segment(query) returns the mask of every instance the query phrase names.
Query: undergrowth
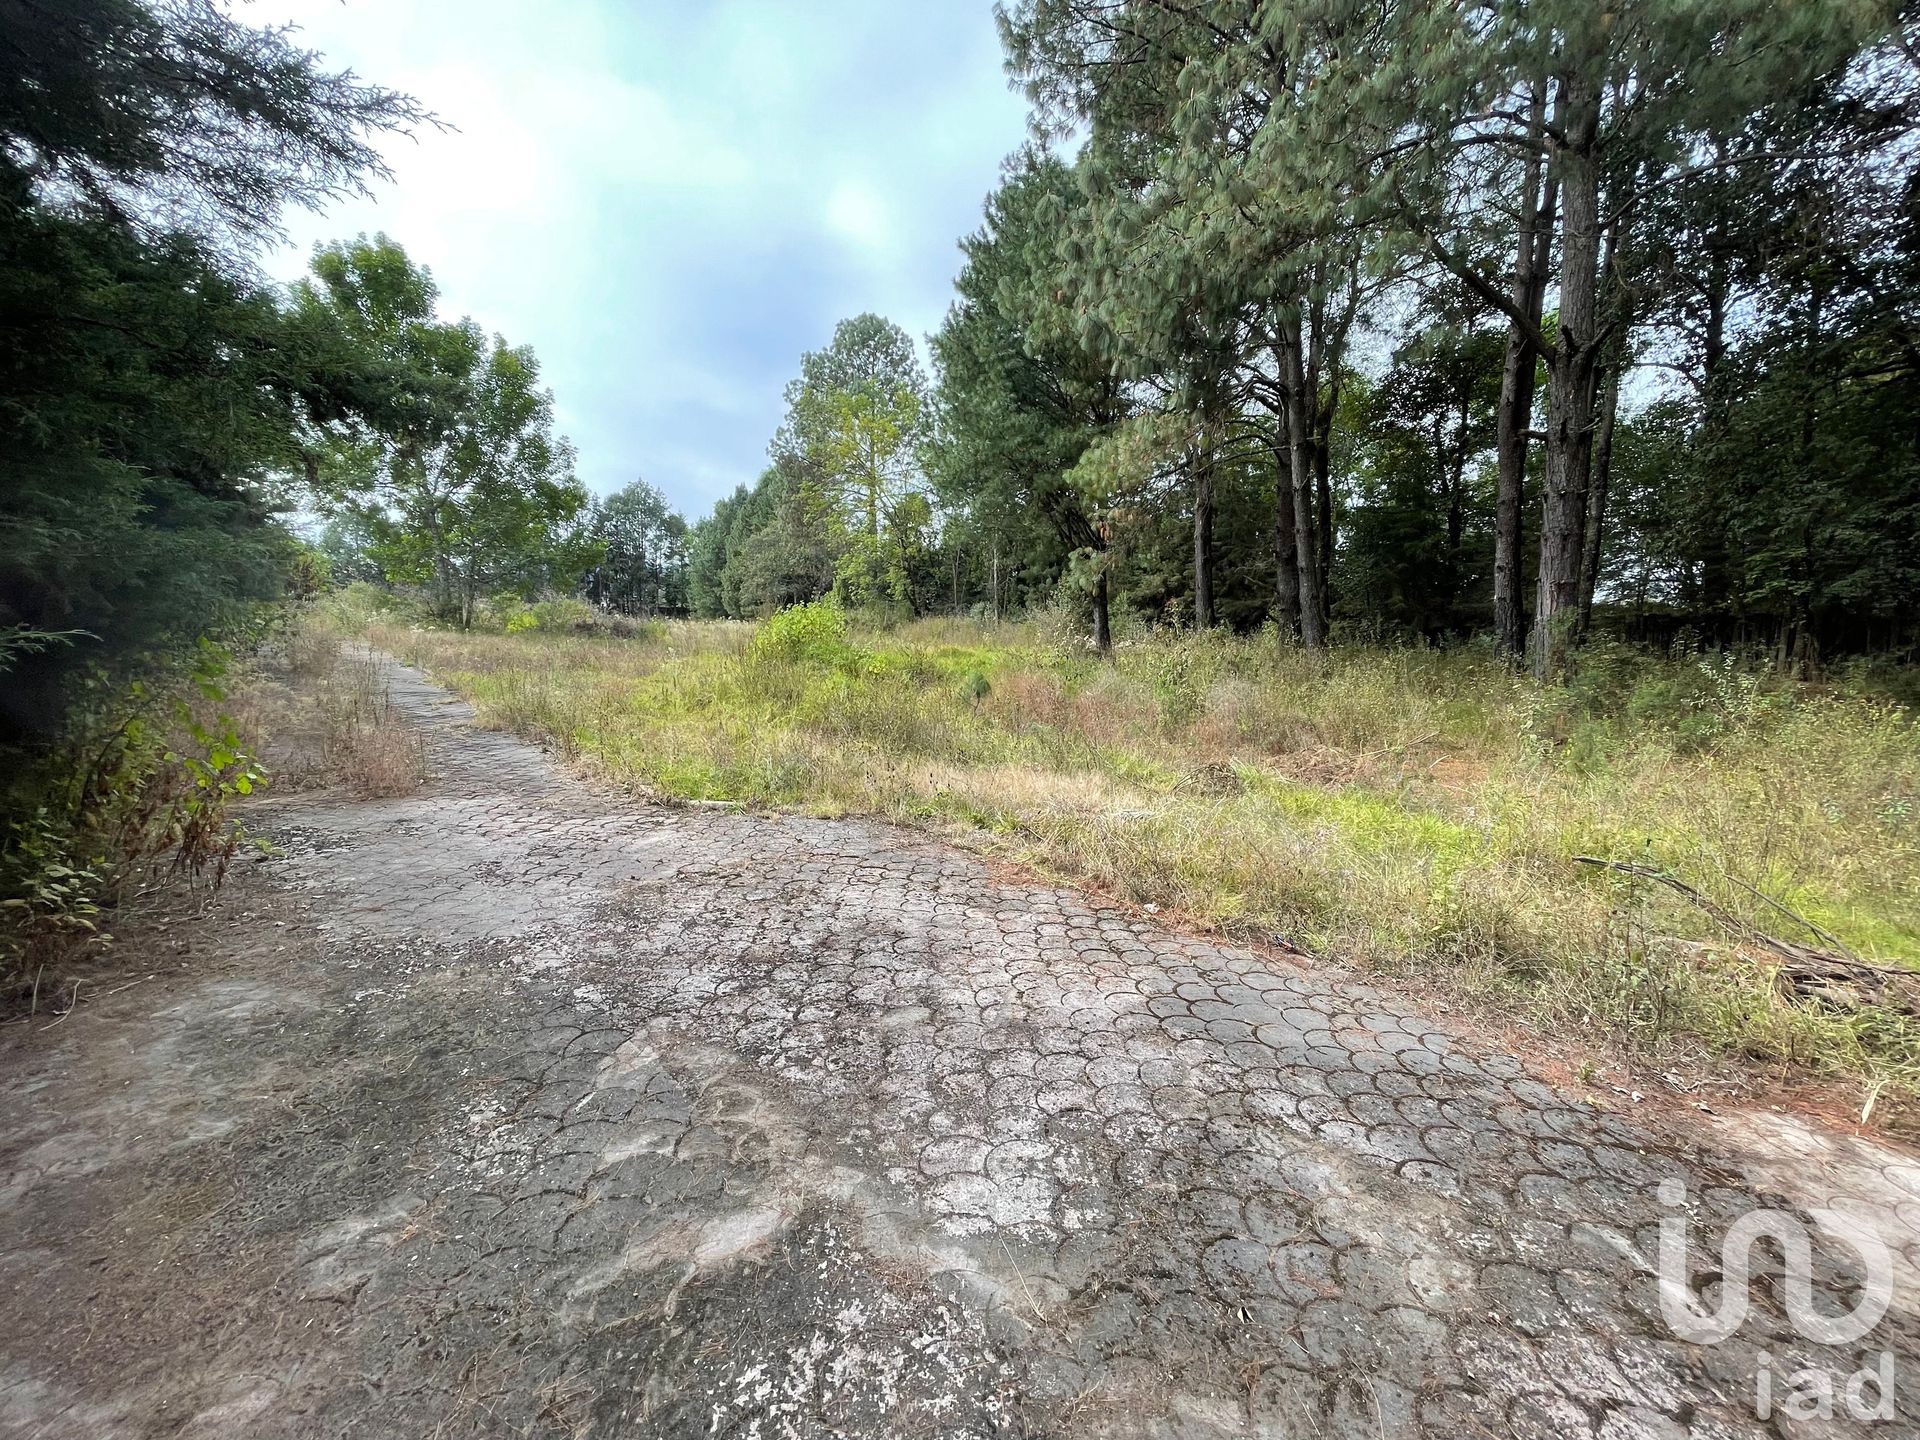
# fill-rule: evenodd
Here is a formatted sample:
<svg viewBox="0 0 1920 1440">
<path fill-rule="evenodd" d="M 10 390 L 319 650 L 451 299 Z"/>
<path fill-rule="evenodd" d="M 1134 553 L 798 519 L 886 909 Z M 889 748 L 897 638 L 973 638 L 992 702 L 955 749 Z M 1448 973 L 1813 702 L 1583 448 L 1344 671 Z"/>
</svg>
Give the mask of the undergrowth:
<svg viewBox="0 0 1920 1440">
<path fill-rule="evenodd" d="M 155 664 L 139 679 L 77 697 L 64 734 L 33 752 L 14 754 L 0 836 L 0 1009 L 39 1008 L 49 974 L 57 983 L 66 965 L 111 940 L 109 918 L 130 896 L 166 882 L 217 887 L 247 835 L 229 814 L 231 803 L 263 786 L 268 776 L 258 756 L 259 734 L 246 705 L 237 701 L 233 651 L 204 639 L 194 651 L 170 665 Z"/>
</svg>

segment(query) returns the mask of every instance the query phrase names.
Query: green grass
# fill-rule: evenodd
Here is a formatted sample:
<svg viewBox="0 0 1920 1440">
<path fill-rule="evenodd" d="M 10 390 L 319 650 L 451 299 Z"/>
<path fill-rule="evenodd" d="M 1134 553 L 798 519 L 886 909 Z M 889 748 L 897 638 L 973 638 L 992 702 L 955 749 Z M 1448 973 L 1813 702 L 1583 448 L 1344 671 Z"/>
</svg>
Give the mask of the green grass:
<svg viewBox="0 0 1920 1440">
<path fill-rule="evenodd" d="M 1763 964 L 1666 888 L 1571 863 L 1582 854 L 1661 864 L 1764 930 L 1804 942 L 1813 938 L 1745 888 L 1762 890 L 1876 962 L 1920 966 L 1920 730 L 1911 711 L 1852 687 L 1796 688 L 1717 664 L 1664 662 L 1598 649 L 1571 686 L 1543 690 L 1476 654 L 1372 649 L 1315 657 L 1259 637 L 1149 635 L 1122 646 L 1109 666 L 1038 627 L 925 620 L 885 634 L 849 630 L 836 619 L 780 617 L 762 629 L 718 622 L 669 623 L 628 639 L 537 632 L 463 635 L 374 624 L 372 639 L 472 699 L 490 724 L 552 738 L 578 763 L 649 792 L 965 830 L 1012 857 L 1247 938 L 1278 936 L 1464 1000 L 1522 1012 L 1550 1026 L 1660 1056 L 1709 1052 L 1920 1095 L 1920 1034 L 1886 1011 L 1843 1013 L 1780 1000 Z"/>
</svg>

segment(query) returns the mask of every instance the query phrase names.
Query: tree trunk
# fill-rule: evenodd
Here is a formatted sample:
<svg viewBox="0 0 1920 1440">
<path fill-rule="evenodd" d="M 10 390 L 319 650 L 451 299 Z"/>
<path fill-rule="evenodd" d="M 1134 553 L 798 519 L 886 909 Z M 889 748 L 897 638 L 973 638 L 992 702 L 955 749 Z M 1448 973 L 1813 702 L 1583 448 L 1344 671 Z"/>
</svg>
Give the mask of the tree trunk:
<svg viewBox="0 0 1920 1440">
<path fill-rule="evenodd" d="M 1445 568 L 1448 630 L 1459 617 L 1462 582 L 1461 549 L 1464 535 L 1465 513 L 1465 495 L 1464 476 L 1468 455 L 1469 401 L 1463 399 L 1450 448 L 1450 454 L 1444 479 L 1447 502 Z M 1435 456 L 1446 455 L 1436 437 Z M 1436 418 L 1436 432 L 1440 424 Z"/>
<path fill-rule="evenodd" d="M 1110 583 L 1103 556 L 1100 570 L 1096 578 L 1092 594 L 1094 641 L 1097 653 L 1103 658 L 1111 658 L 1112 646 L 1110 615 Z"/>
<path fill-rule="evenodd" d="M 1325 643 L 1324 614 L 1317 563 L 1317 530 L 1314 511 L 1313 443 L 1310 399 L 1301 341 L 1299 308 L 1291 308 L 1282 322 L 1282 357 L 1285 380 L 1290 466 L 1302 645 L 1309 649 L 1320 649 Z"/>
<path fill-rule="evenodd" d="M 1213 460 L 1212 437 L 1210 431 L 1204 434 L 1194 459 L 1193 567 L 1194 603 L 1194 623 L 1196 630 L 1209 629 L 1214 621 L 1213 592 L 1213 541 L 1214 537 Z"/>
<path fill-rule="evenodd" d="M 1565 81 L 1566 140 L 1561 151 L 1562 258 L 1559 283 L 1558 334 L 1549 365 L 1546 483 L 1542 516 L 1539 571 L 1531 649 L 1533 674 L 1544 681 L 1561 673 L 1578 611 L 1594 428 L 1600 238 L 1598 176 L 1593 153 L 1598 121 L 1598 94 L 1584 77 L 1576 75 Z"/>
<path fill-rule="evenodd" d="M 1702 420 L 1693 444 L 1699 451 L 1710 454 L 1726 426 L 1724 366 L 1731 281 L 1727 260 L 1716 245 L 1709 253 L 1705 268 L 1705 315 L 1700 358 L 1701 372 Z M 1734 582 L 1736 566 L 1729 538 L 1730 516 L 1724 474 L 1713 464 L 1705 466 L 1702 505 L 1705 515 L 1701 536 L 1700 591 L 1694 603 L 1715 606 L 1729 605 L 1737 616 L 1745 611 L 1743 589 Z"/>
<path fill-rule="evenodd" d="M 1315 520 L 1315 550 L 1320 622 L 1323 633 L 1330 629 L 1333 598 L 1334 522 L 1330 478 L 1330 435 L 1331 413 L 1330 408 L 1318 424 L 1313 453 L 1313 462 L 1316 497 Z"/>
<path fill-rule="evenodd" d="M 1334 527 L 1330 478 L 1331 430 L 1338 399 L 1337 359 L 1333 375 L 1328 375 L 1329 356 L 1327 307 L 1322 268 L 1315 266 L 1315 300 L 1309 315 L 1305 384 L 1308 412 L 1312 420 L 1312 458 L 1316 499 L 1315 512 L 1315 566 L 1320 622 L 1323 636 L 1331 624 Z"/>
<path fill-rule="evenodd" d="M 1576 638 L 1584 640 L 1590 631 L 1595 593 L 1604 549 L 1604 528 L 1610 481 L 1611 461 L 1619 395 L 1620 365 L 1607 366 L 1600 388 L 1599 406 L 1592 460 L 1591 489 L 1583 551 L 1580 588 L 1580 609 Z"/>
<path fill-rule="evenodd" d="M 1493 615 L 1496 652 L 1517 658 L 1524 647 L 1525 619 L 1520 593 L 1525 484 L 1537 360 L 1533 346 L 1519 323 L 1512 323 L 1508 332 L 1498 411 L 1498 483 L 1496 504 Z M 1537 323 L 1541 316 L 1553 215 L 1553 184 L 1549 179 L 1544 202 L 1541 193 L 1542 167 L 1538 156 L 1530 152 L 1523 169 L 1519 224 L 1509 291 L 1514 304 Z M 1531 99 L 1530 132 L 1537 137 L 1544 133 L 1545 86 L 1536 85 Z"/>
<path fill-rule="evenodd" d="M 1275 479 L 1276 495 L 1274 537 L 1276 570 L 1275 621 L 1283 638 L 1298 639 L 1301 631 L 1300 579 L 1290 461 L 1277 471 Z"/>
</svg>

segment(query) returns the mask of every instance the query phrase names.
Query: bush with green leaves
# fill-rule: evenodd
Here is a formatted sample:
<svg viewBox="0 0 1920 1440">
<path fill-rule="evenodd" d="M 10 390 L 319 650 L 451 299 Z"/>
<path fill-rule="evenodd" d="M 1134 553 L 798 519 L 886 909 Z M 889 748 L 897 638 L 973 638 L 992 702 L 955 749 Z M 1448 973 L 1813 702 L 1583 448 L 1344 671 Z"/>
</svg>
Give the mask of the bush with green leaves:
<svg viewBox="0 0 1920 1440">
<path fill-rule="evenodd" d="M 748 646 L 747 659 L 755 663 L 797 663 L 829 668 L 842 666 L 856 658 L 857 653 L 851 643 L 849 617 L 843 608 L 828 598 L 780 610 L 760 624 Z"/>
<path fill-rule="evenodd" d="M 43 754 L 32 769 L 12 777 L 16 793 L 37 798 L 9 814 L 0 841 L 0 1003 L 31 984 L 28 972 L 101 935 L 100 915 L 117 903 L 130 880 L 162 874 L 218 885 L 246 832 L 228 813 L 233 800 L 255 793 L 269 778 L 252 741 L 228 709 L 233 653 L 204 639 L 183 671 L 134 681 L 72 718 L 67 742 Z"/>
</svg>

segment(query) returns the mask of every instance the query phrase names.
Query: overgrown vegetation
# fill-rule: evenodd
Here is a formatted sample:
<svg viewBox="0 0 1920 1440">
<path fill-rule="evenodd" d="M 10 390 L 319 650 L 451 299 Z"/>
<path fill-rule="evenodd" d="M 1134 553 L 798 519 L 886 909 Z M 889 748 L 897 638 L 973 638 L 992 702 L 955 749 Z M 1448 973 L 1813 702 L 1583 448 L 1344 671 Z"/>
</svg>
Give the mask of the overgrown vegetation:
<svg viewBox="0 0 1920 1440">
<path fill-rule="evenodd" d="M 338 785 L 365 799 L 411 794 L 427 777 L 425 734 L 394 707 L 378 659 L 362 646 L 343 646 L 333 625 L 309 613 L 292 626 L 284 645 L 254 682 L 270 739 L 269 755 L 277 788 L 297 790 Z"/>
<path fill-rule="evenodd" d="M 1354 648 L 1320 656 L 1261 637 L 1140 633 L 1103 665 L 1057 620 L 1008 625 L 925 619 L 889 633 L 855 628 L 831 604 L 790 609 L 759 627 L 675 622 L 635 643 L 575 635 L 459 635 L 375 621 L 373 640 L 470 696 L 491 723 L 552 738 L 580 763 L 653 792 L 955 828 L 1058 873 L 1258 941 L 1281 936 L 1317 952 L 1658 1054 L 1691 1049 L 1738 1055 L 1789 1074 L 1828 1074 L 1920 1094 L 1920 1029 L 1889 1008 L 1792 1002 L 1773 981 L 1771 960 L 1665 886 L 1573 864 L 1577 854 L 1657 866 L 1682 878 L 1761 931 L 1812 941 L 1764 895 L 1876 962 L 1920 965 L 1920 725 L 1865 672 L 1814 690 L 1713 657 L 1661 663 L 1625 649 L 1594 648 L 1566 688 L 1540 689 L 1486 653 Z"/>
<path fill-rule="evenodd" d="M 0 837 L 0 1008 L 38 1004 L 49 967 L 57 977 L 67 960 L 106 936 L 102 916 L 135 891 L 169 880 L 218 886 L 246 833 L 227 816 L 231 801 L 252 793 L 266 780 L 258 730 L 243 706 L 232 703 L 231 651 L 205 638 L 176 671 L 155 667 L 145 678 L 98 686 L 71 720 L 64 741 L 12 776 L 13 793 L 32 800 L 10 809 Z"/>
<path fill-rule="evenodd" d="M 327 69 L 283 30 L 251 27 L 204 0 L 39 5 L 0 0 L 0 482 L 0 991 L 33 994 L 43 968 L 99 934 L 108 908 L 164 871 L 217 882 L 241 839 L 225 807 L 262 783 L 256 739 L 233 697 L 232 663 L 275 630 L 287 600 L 319 589 L 325 570 L 276 516 L 286 508 L 318 427 L 383 422 L 398 411 L 404 386 L 341 326 L 260 280 L 252 259 L 288 204 L 316 207 L 382 173 L 376 141 L 424 118 L 406 98 Z"/>
</svg>

